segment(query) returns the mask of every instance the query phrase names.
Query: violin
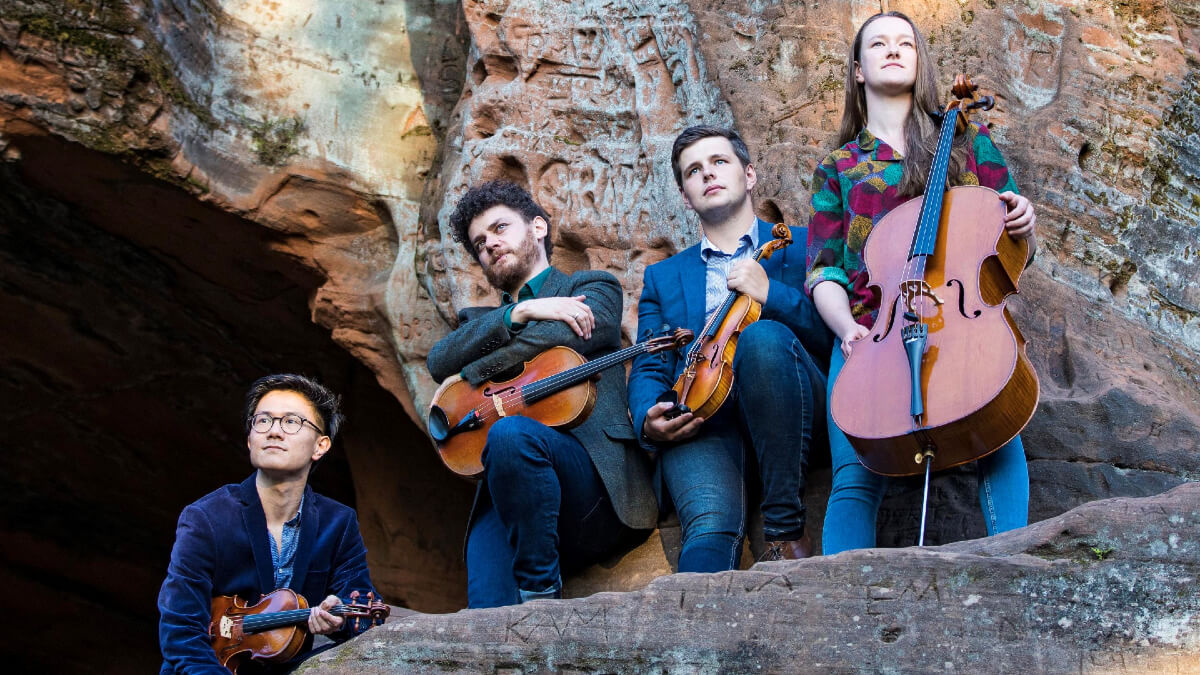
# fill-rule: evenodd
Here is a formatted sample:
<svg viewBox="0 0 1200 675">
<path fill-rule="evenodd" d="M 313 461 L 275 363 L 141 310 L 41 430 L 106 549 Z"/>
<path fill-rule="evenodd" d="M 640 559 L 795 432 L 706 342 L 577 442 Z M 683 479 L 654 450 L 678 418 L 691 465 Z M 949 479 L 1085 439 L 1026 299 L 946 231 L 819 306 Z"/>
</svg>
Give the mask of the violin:
<svg viewBox="0 0 1200 675">
<path fill-rule="evenodd" d="M 643 353 L 656 353 L 685 346 L 693 339 L 692 331 L 680 328 L 669 335 L 654 338 L 590 361 L 568 347 L 558 346 L 548 349 L 524 364 L 517 377 L 501 381 L 487 381 L 476 387 L 457 375 L 448 378 L 434 394 L 427 418 L 427 427 L 443 463 L 453 472 L 466 478 L 479 478 L 484 471 L 481 459 L 489 428 L 502 417 L 513 415 L 530 417 L 548 426 L 566 430 L 582 424 L 591 413 L 598 396 L 594 379 L 603 371 Z"/>
<path fill-rule="evenodd" d="M 251 660 L 263 663 L 282 663 L 294 658 L 302 648 L 308 635 L 307 624 L 310 612 L 306 599 L 289 588 L 282 588 L 265 595 L 254 605 L 248 606 L 245 600 L 236 596 L 220 596 L 213 598 L 208 634 L 220 663 L 234 672 Z M 366 593 L 366 603 L 358 603 L 359 591 L 353 591 L 350 596 L 352 603 L 336 605 L 328 611 L 332 614 L 353 620 L 355 630 L 359 629 L 361 619 L 367 619 L 370 625 L 381 625 L 390 613 L 390 607 L 371 592 Z"/>
<path fill-rule="evenodd" d="M 761 303 L 742 293 L 731 291 L 706 322 L 700 337 L 686 353 L 684 369 L 670 391 L 660 398 L 660 402 L 667 400 L 677 405 L 665 414 L 670 418 L 691 410 L 696 416 L 708 419 L 722 406 L 732 389 L 734 375 L 732 366 L 739 336 L 748 326 L 759 319 L 762 309 Z M 782 222 L 772 228 L 773 239 L 758 248 L 752 257 L 756 261 L 768 260 L 776 251 L 792 244 L 791 229 Z"/>
<path fill-rule="evenodd" d="M 1039 398 L 1038 378 L 1026 353 L 1026 341 L 1006 306 L 1007 296 L 1014 294 L 1028 255 L 1028 241 L 1011 239 L 1004 228 L 1006 207 L 994 190 L 979 186 L 958 186 L 946 189 L 947 168 L 956 131 L 964 131 L 969 111 L 992 108 L 992 97 L 976 97 L 977 87 L 964 75 L 958 76 L 941 122 L 937 148 L 923 197 L 906 202 L 883 217 L 868 237 L 863 252 L 870 282 L 881 298 L 879 317 L 867 336 L 856 342 L 831 394 L 831 417 L 846 435 L 866 469 L 888 476 L 907 476 L 947 468 L 985 457 L 1015 437 L 1031 419 Z"/>
</svg>

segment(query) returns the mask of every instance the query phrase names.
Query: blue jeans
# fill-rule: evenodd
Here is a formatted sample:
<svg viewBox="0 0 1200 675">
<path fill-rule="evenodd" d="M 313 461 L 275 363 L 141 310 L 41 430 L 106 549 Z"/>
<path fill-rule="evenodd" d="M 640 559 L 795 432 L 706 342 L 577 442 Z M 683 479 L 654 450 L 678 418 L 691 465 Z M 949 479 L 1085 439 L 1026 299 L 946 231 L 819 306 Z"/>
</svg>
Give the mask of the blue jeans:
<svg viewBox="0 0 1200 675">
<path fill-rule="evenodd" d="M 467 540 L 468 604 L 471 609 L 518 604 L 520 591 L 539 592 L 561 585 L 560 564 L 568 569 L 594 563 L 624 541 L 631 531 L 617 517 L 604 486 L 585 448 L 575 437 L 524 417 L 503 417 L 490 428 L 482 459 L 485 483 Z"/>
<path fill-rule="evenodd" d="M 871 472 L 862 465 L 847 438 L 830 417 L 828 424 L 832 461 L 832 487 L 824 520 L 823 553 L 829 555 L 847 550 L 874 547 L 876 543 L 876 516 L 887 485 L 887 478 Z M 976 462 L 979 485 L 979 496 L 988 536 L 1028 525 L 1029 477 L 1023 446 L 1019 435 L 995 452 Z M 839 346 L 835 346 L 829 374 L 828 389 L 831 395 L 837 377 L 845 362 Z"/>
<path fill-rule="evenodd" d="M 703 424 L 698 436 L 661 451 L 662 476 L 681 521 L 682 541 L 678 572 L 714 572 L 738 567 L 746 513 L 744 438 L 756 452 L 761 480 L 764 533 L 766 540 L 796 540 L 803 534 L 805 522 L 804 485 L 809 448 L 815 440 L 824 442 L 825 377 L 790 329 L 777 321 L 761 320 L 750 325 L 740 337 L 734 361 L 734 387 L 731 397 L 717 414 Z"/>
</svg>

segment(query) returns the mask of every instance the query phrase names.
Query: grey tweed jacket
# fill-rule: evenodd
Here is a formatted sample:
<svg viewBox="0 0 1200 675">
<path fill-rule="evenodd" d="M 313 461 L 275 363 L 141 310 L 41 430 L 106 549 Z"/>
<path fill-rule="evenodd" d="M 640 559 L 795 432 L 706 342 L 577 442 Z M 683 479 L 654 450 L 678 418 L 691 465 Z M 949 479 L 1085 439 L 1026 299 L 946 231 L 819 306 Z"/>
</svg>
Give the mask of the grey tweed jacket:
<svg viewBox="0 0 1200 675">
<path fill-rule="evenodd" d="M 580 338 L 565 323 L 558 321 L 534 321 L 514 333 L 505 326 L 504 317 L 507 306 L 466 308 L 459 313 L 459 326 L 435 345 L 427 357 L 427 365 L 432 376 L 438 382 L 459 372 L 470 384 L 477 385 L 498 375 L 512 376 L 507 371 L 519 371 L 520 365 L 553 346 L 566 345 L 590 360 L 619 349 L 623 294 L 619 282 L 610 273 L 599 271 L 581 271 L 569 276 L 553 267 L 536 297 L 584 296 L 595 317 L 595 327 L 590 341 Z M 569 431 L 587 450 L 604 484 L 617 515 L 624 524 L 635 529 L 651 529 L 657 525 L 658 507 L 651 485 L 652 470 L 647 457 L 639 448 L 628 414 L 625 371 L 623 364 L 605 370 L 599 382 L 595 407 L 585 422 Z"/>
</svg>

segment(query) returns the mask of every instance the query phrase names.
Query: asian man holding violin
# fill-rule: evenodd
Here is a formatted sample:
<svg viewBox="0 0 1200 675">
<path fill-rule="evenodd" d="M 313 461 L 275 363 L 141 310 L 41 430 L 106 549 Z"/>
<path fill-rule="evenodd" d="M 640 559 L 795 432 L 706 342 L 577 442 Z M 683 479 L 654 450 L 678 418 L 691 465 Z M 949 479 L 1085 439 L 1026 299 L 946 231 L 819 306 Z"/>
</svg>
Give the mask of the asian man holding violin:
<svg viewBox="0 0 1200 675">
<path fill-rule="evenodd" d="M 806 532 L 803 497 L 807 459 L 811 449 L 825 445 L 825 373 L 833 338 L 804 292 L 805 253 L 802 247 L 786 247 L 787 239 L 805 242 L 806 228 L 774 228 L 755 216 L 750 194 L 757 180 L 745 142 L 733 129 L 703 126 L 686 128 L 673 143 L 672 168 L 685 205 L 699 216 L 702 242 L 646 269 L 638 313 L 639 340 L 669 325 L 692 329 L 697 336 L 687 355 L 643 356 L 635 358 L 629 381 L 629 407 L 643 447 L 656 458 L 663 507 L 673 504 L 683 526 L 679 572 L 713 572 L 738 568 L 746 518 L 745 468 L 751 451 L 759 467 L 766 548 L 762 559 L 792 559 L 810 556 L 813 546 Z M 715 386 L 713 396 L 729 393 L 707 419 L 698 414 L 712 406 L 711 398 L 688 406 L 691 383 L 702 381 L 714 365 L 728 369 L 721 377 L 732 377 L 731 386 Z M 748 307 L 744 326 L 728 326 L 734 304 Z M 736 339 L 733 356 L 711 336 L 722 330 Z M 714 349 L 714 358 L 690 355 L 705 349 Z M 777 255 L 763 255 L 781 245 Z M 756 322 L 751 310 L 762 311 Z"/>
<path fill-rule="evenodd" d="M 649 479 L 649 467 L 637 444 L 625 407 L 625 367 L 617 364 L 601 374 L 592 413 L 568 431 L 550 427 L 527 415 L 503 415 L 488 429 L 481 457 L 483 470 L 469 520 L 466 548 L 469 608 L 492 607 L 561 596 L 561 570 L 592 564 L 624 544 L 632 544 L 656 525 L 657 510 Z M 567 346 L 590 360 L 619 349 L 622 290 L 616 278 L 606 272 L 585 270 L 568 275 L 548 264 L 552 250 L 549 217 L 524 188 L 508 182 L 493 181 L 471 188 L 460 200 L 449 220 L 455 237 L 480 266 L 490 285 L 501 294 L 499 305 L 466 308 L 458 314 L 459 326 L 432 347 L 426 362 L 436 382 L 459 375 L 472 386 L 511 379 L 540 354 L 556 346 Z"/>
<path fill-rule="evenodd" d="M 277 374 L 254 381 L 245 400 L 245 425 L 250 461 L 257 471 L 240 484 L 228 484 L 187 506 L 181 514 L 167 574 L 158 598 L 160 647 L 164 658 L 161 673 L 225 672 L 208 635 L 214 596 L 237 596 L 251 605 L 276 589 L 290 588 L 317 605 L 308 611 L 306 626 L 308 633 L 328 635 L 337 642 L 350 638 L 354 623 L 332 613 L 352 592 L 373 593 L 364 547 L 354 510 L 314 492 L 308 484 L 310 470 L 329 450 L 343 420 L 337 396 L 316 381 L 300 375 Z M 310 638 L 301 649 L 299 659 L 312 654 Z"/>
</svg>

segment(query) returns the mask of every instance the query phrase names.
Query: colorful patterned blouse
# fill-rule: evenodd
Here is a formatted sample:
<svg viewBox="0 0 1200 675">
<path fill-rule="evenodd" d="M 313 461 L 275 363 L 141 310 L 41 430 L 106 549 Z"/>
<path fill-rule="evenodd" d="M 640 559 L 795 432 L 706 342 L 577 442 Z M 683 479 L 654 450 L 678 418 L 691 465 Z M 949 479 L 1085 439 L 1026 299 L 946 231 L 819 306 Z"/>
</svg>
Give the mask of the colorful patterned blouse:
<svg viewBox="0 0 1200 675">
<path fill-rule="evenodd" d="M 822 281 L 836 281 L 846 288 L 849 295 L 851 311 L 857 322 L 869 328 L 873 325 L 881 302 L 878 293 L 867 286 L 868 277 L 861 255 L 866 240 L 873 227 L 890 211 L 912 198 L 899 195 L 897 191 L 902 175 L 901 155 L 864 128 L 856 139 L 829 154 L 816 169 L 812 182 L 811 219 L 808 230 L 806 291 L 811 294 L 814 287 Z M 1003 159 L 985 126 L 970 121 L 967 133 L 972 139 L 964 170 L 952 184 L 961 185 L 981 185 L 1001 192 L 1017 190 Z"/>
</svg>

